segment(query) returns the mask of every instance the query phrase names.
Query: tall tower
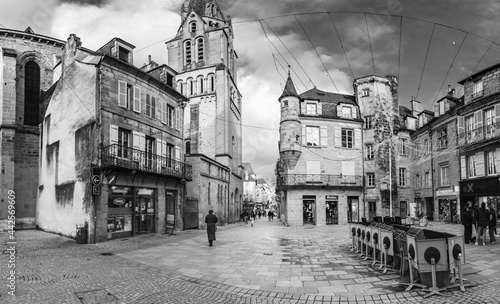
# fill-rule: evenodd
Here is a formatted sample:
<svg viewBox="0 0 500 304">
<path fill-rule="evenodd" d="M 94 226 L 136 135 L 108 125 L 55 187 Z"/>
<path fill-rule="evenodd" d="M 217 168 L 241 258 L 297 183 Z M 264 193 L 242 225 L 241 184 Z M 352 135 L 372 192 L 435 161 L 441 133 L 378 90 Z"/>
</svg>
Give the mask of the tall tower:
<svg viewBox="0 0 500 304">
<path fill-rule="evenodd" d="M 294 85 L 289 74 L 288 78 L 283 92 L 279 99 L 281 107 L 280 132 L 280 142 L 279 147 L 280 157 L 286 166 L 286 168 L 293 169 L 300 157 L 301 153 L 301 123 L 299 118 L 300 106 L 300 98 L 297 93 Z"/>
<path fill-rule="evenodd" d="M 233 47 L 233 31 L 230 16 L 224 16 L 216 0 L 188 0 L 181 7 L 181 23 L 175 38 L 167 42 L 168 64 L 179 73 L 175 79 L 176 89 L 190 99 L 185 112 L 184 123 L 185 161 L 193 165 L 193 181 L 187 184 L 186 200 L 193 201 L 198 200 L 199 214 L 205 214 L 212 208 L 221 220 L 230 222 L 239 217 L 241 209 L 243 183 L 240 175 L 242 160 L 242 127 L 241 123 L 242 107 L 242 97 L 237 86 L 236 66 L 238 57 Z M 205 225 L 200 216 L 200 226 Z"/>
</svg>

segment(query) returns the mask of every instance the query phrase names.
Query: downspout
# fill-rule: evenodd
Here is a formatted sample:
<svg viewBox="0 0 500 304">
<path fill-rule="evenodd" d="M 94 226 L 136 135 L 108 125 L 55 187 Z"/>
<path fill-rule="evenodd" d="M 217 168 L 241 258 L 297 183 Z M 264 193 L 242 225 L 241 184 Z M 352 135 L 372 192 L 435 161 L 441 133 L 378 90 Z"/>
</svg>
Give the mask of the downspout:
<svg viewBox="0 0 500 304">
<path fill-rule="evenodd" d="M 366 212 L 366 189 L 365 170 L 365 158 L 364 151 L 365 153 L 364 146 L 364 120 L 361 126 L 361 136 L 362 164 L 362 189 L 363 209 L 363 217 L 367 219 Z M 361 112 L 360 115 L 361 117 Z M 337 209 L 338 211 L 338 206 Z"/>
<path fill-rule="evenodd" d="M 435 201 L 434 176 L 434 172 L 433 153 L 433 147 L 432 134 L 433 132 L 431 127 L 429 124 L 429 128 L 428 133 L 429 133 L 430 149 L 431 167 L 431 189 L 432 193 L 433 205 L 434 206 Z M 432 215 L 434 220 L 434 209 Z"/>
<path fill-rule="evenodd" d="M 225 200 L 227 204 L 227 217 L 226 224 L 230 223 L 229 222 L 229 218 L 230 218 L 229 214 L 230 210 L 230 204 L 229 202 L 230 198 L 229 194 L 231 190 L 230 189 L 230 183 L 232 171 L 231 168 L 229 170 L 228 179 L 227 199 Z M 236 199 L 235 197 L 234 199 Z"/>
<path fill-rule="evenodd" d="M 100 100 L 100 75 L 99 64 L 96 67 L 96 86 L 95 110 L 96 126 L 96 130 L 102 130 L 98 127 L 102 124 L 99 116 Z M 92 195 L 94 206 L 94 244 L 96 244 L 98 240 L 97 236 L 98 214 L 99 203 L 99 199 L 97 199 L 95 195 Z M 92 163 L 94 159 L 95 155 L 91 155 L 91 171 L 92 169 Z M 91 149 L 91 153 L 94 154 L 94 149 Z M 103 138 L 100 135 L 99 138 Z M 100 187 L 102 187 L 102 181 Z M 103 192 L 101 188 L 101 193 Z"/>
</svg>

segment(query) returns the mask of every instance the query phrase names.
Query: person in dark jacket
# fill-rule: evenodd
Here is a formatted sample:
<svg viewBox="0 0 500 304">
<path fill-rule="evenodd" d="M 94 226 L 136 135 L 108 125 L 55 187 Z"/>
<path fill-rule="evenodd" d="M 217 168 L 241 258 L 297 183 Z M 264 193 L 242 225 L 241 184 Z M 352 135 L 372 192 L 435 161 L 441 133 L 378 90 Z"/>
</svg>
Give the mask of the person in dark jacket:
<svg viewBox="0 0 500 304">
<path fill-rule="evenodd" d="M 480 209 L 478 210 L 477 215 L 477 228 L 476 241 L 475 245 L 478 245 L 480 236 L 482 236 L 483 245 L 486 245 L 486 232 L 489 221 L 490 214 L 488 210 L 486 208 L 486 203 L 483 202 Z"/>
<path fill-rule="evenodd" d="M 471 242 L 472 234 L 472 225 L 473 221 L 472 216 L 473 218 L 471 207 L 467 207 L 462 216 L 462 223 L 464 226 L 464 233 L 465 243 L 467 244 Z"/>
<path fill-rule="evenodd" d="M 216 240 L 216 224 L 218 221 L 217 215 L 213 214 L 213 210 L 209 210 L 209 214 L 207 215 L 205 219 L 205 223 L 207 224 L 207 232 L 209 244 L 209 246 L 212 246 L 213 245 L 213 241 Z"/>
<path fill-rule="evenodd" d="M 496 213 L 495 209 L 493 208 L 493 204 L 490 205 L 490 211 L 489 209 L 490 215 L 488 227 L 489 231 L 491 245 L 496 243 L 495 233 L 496 229 L 496 224 L 497 220 Z"/>
</svg>

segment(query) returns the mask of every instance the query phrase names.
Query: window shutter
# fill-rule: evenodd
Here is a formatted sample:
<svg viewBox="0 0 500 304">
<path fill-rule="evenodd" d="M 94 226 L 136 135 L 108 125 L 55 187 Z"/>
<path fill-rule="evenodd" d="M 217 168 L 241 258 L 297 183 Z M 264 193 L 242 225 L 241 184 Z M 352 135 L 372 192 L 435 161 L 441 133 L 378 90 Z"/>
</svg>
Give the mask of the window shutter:
<svg viewBox="0 0 500 304">
<path fill-rule="evenodd" d="M 496 104 L 494 110 L 495 108 L 496 121 L 495 119 L 496 123 L 500 123 L 500 104 Z M 498 127 L 497 128 L 498 130 Z"/>
<path fill-rule="evenodd" d="M 141 111 L 141 89 L 137 87 L 134 87 L 134 96 L 133 107 L 133 111 L 140 113 Z"/>
<path fill-rule="evenodd" d="M 161 156 L 162 154 L 163 149 L 162 146 L 162 141 L 161 139 L 157 139 L 155 140 L 156 146 L 156 155 Z"/>
<path fill-rule="evenodd" d="M 334 127 L 334 146 L 337 147 L 341 147 L 341 128 L 337 127 Z"/>
<path fill-rule="evenodd" d="M 405 186 L 410 186 L 411 184 L 410 178 L 411 180 L 410 170 L 407 169 L 406 172 L 406 177 Z"/>
<path fill-rule="evenodd" d="M 304 124 L 302 127 L 302 145 L 307 145 L 306 132 L 306 127 Z"/>
<path fill-rule="evenodd" d="M 484 151 L 480 151 L 482 152 L 478 152 L 475 156 L 476 164 L 476 175 L 479 176 L 484 176 L 485 174 L 485 169 L 484 162 L 485 164 L 484 155 Z"/>
<path fill-rule="evenodd" d="M 145 114 L 150 117 L 152 116 L 152 112 L 150 96 L 149 94 L 146 94 L 145 99 Z"/>
<path fill-rule="evenodd" d="M 342 108 L 341 104 L 338 104 L 337 107 L 337 117 L 342 117 Z"/>
<path fill-rule="evenodd" d="M 475 129 L 481 128 L 483 124 L 482 113 L 482 111 L 480 110 L 478 111 L 476 111 L 474 115 L 475 115 Z M 475 131 L 478 132 L 480 132 L 480 130 Z"/>
<path fill-rule="evenodd" d="M 180 118 L 180 114 L 181 112 L 179 107 L 175 108 L 175 128 L 176 130 L 180 130 L 181 123 L 179 122 L 181 121 Z"/>
<path fill-rule="evenodd" d="M 132 131 L 132 147 L 135 149 L 141 150 L 141 133 L 136 131 Z"/>
<path fill-rule="evenodd" d="M 166 115 L 167 117 L 166 112 L 167 108 L 166 101 L 162 100 L 161 103 L 161 122 L 165 124 L 166 124 Z"/>
<path fill-rule="evenodd" d="M 121 107 L 127 107 L 127 86 L 126 82 L 120 81 L 118 81 L 118 105 Z"/>
<path fill-rule="evenodd" d="M 109 140 L 110 145 L 113 144 L 118 144 L 118 126 L 114 125 L 110 125 L 110 142 Z"/>
<path fill-rule="evenodd" d="M 306 113 L 306 103 L 304 102 L 303 101 L 300 105 L 300 109 L 301 113 L 299 114 L 305 115 Z"/>
<path fill-rule="evenodd" d="M 361 149 L 361 130 L 357 129 L 355 129 L 354 132 L 354 137 L 355 149 Z"/>
<path fill-rule="evenodd" d="M 350 176 L 354 176 L 355 174 L 355 162 L 351 161 L 342 161 L 342 175 Z"/>
<path fill-rule="evenodd" d="M 156 101 L 155 97 L 151 97 L 151 110 L 152 114 L 151 117 L 153 118 L 157 117 L 156 110 Z"/>
<path fill-rule="evenodd" d="M 320 144 L 322 147 L 326 147 L 327 145 L 327 138 L 328 140 L 327 133 L 327 127 L 325 126 L 321 126 L 320 129 L 320 134 L 321 138 L 320 140 Z"/>
<path fill-rule="evenodd" d="M 357 117 L 357 109 L 359 108 L 355 107 L 353 107 L 351 108 L 352 112 L 352 118 L 356 119 Z"/>
<path fill-rule="evenodd" d="M 317 104 L 317 115 L 321 116 L 322 114 L 322 104 L 323 103 L 319 102 Z"/>
<path fill-rule="evenodd" d="M 500 148 L 497 148 L 494 155 L 495 155 L 496 171 L 497 175 L 500 175 Z"/>
<path fill-rule="evenodd" d="M 465 156 L 461 156 L 460 160 L 461 174 L 461 178 L 462 180 L 467 178 L 466 169 L 466 158 Z"/>
<path fill-rule="evenodd" d="M 460 116 L 458 116 L 457 119 L 458 128 L 457 132 L 458 130 L 458 135 L 462 134 L 465 130 L 464 125 L 464 117 Z"/>
</svg>

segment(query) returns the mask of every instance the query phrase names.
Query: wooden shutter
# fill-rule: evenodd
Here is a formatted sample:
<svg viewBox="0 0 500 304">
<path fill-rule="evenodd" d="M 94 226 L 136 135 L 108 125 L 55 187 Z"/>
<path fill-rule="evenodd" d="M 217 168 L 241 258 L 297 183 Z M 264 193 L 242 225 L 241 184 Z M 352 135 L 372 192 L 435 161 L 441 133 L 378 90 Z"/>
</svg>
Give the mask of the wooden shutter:
<svg viewBox="0 0 500 304">
<path fill-rule="evenodd" d="M 458 130 L 456 131 L 458 131 L 458 135 L 462 134 L 465 130 L 464 123 L 465 125 L 464 117 L 460 116 L 458 116 L 457 119 Z"/>
<path fill-rule="evenodd" d="M 466 168 L 467 170 L 466 162 L 466 158 L 465 156 L 461 156 L 460 160 L 461 174 L 461 179 L 463 180 L 467 178 L 467 173 Z"/>
<path fill-rule="evenodd" d="M 133 111 L 140 113 L 141 111 L 141 90 L 139 87 L 135 87 L 135 85 L 133 89 L 134 94 L 133 109 Z"/>
<path fill-rule="evenodd" d="M 343 116 L 342 113 L 342 106 L 343 105 L 339 104 L 337 106 L 337 117 L 341 117 Z"/>
<path fill-rule="evenodd" d="M 162 164 L 162 160 L 164 160 L 160 157 L 162 154 L 162 141 L 161 139 L 157 139 L 155 140 L 156 148 L 156 156 L 158 157 L 155 157 L 156 161 L 157 170 L 160 171 L 161 171 Z"/>
<path fill-rule="evenodd" d="M 406 171 L 406 177 L 405 186 L 410 186 L 411 184 L 411 179 L 410 170 L 408 169 L 404 170 Z"/>
<path fill-rule="evenodd" d="M 176 130 L 180 130 L 181 126 L 181 122 L 180 118 L 181 112 L 179 107 L 176 107 L 175 110 L 175 128 Z"/>
<path fill-rule="evenodd" d="M 342 175 L 349 176 L 354 176 L 355 174 L 355 162 L 351 161 L 342 161 Z"/>
<path fill-rule="evenodd" d="M 155 97 L 151 96 L 151 110 L 152 114 L 151 117 L 153 118 L 158 117 L 156 113 L 156 101 Z"/>
<path fill-rule="evenodd" d="M 322 104 L 323 103 L 319 102 L 317 104 L 317 115 L 321 116 L 322 114 Z"/>
<path fill-rule="evenodd" d="M 161 122 L 165 124 L 166 124 L 166 119 L 167 115 L 166 114 L 167 106 L 166 101 L 162 100 L 161 103 Z"/>
<path fill-rule="evenodd" d="M 351 109 L 352 111 L 352 118 L 356 119 L 357 117 L 357 110 L 358 108 L 353 106 Z"/>
<path fill-rule="evenodd" d="M 341 147 L 341 128 L 339 127 L 334 127 L 334 146 L 337 147 Z"/>
<path fill-rule="evenodd" d="M 302 145 L 307 145 L 306 130 L 306 126 L 304 125 L 302 125 Z"/>
<path fill-rule="evenodd" d="M 475 120 L 475 124 L 474 128 L 476 129 L 476 134 L 482 134 L 482 130 L 478 129 L 481 128 L 483 125 L 483 121 L 482 112 L 481 110 L 474 112 Z"/>
<path fill-rule="evenodd" d="M 306 104 L 305 102 L 301 102 L 300 105 L 300 109 L 301 113 L 299 114 L 305 115 L 306 113 Z"/>
<path fill-rule="evenodd" d="M 357 149 L 361 149 L 361 130 L 357 129 L 355 129 L 354 132 L 354 148 Z"/>
<path fill-rule="evenodd" d="M 496 170 L 496 174 L 499 175 L 500 175 L 500 148 L 497 148 L 494 155 L 495 155 Z"/>
<path fill-rule="evenodd" d="M 494 110 L 495 108 L 495 114 L 496 118 L 495 121 L 496 123 L 500 123 L 500 104 L 496 104 L 498 105 L 495 105 Z M 500 126 L 497 126 L 496 129 L 498 130 L 500 127 Z"/>
<path fill-rule="evenodd" d="M 476 175 L 479 176 L 484 176 L 485 174 L 485 158 L 484 160 L 485 155 L 484 151 L 480 151 L 482 152 L 478 152 L 475 156 L 476 164 Z"/>
<path fill-rule="evenodd" d="M 141 133 L 136 131 L 132 131 L 132 147 L 135 149 L 141 150 Z"/>
<path fill-rule="evenodd" d="M 118 144 L 118 126 L 114 125 L 110 125 L 110 132 L 109 141 L 110 145 L 113 144 Z"/>
<path fill-rule="evenodd" d="M 325 126 L 321 126 L 320 129 L 320 145 L 323 147 L 327 147 L 327 142 L 328 138 L 327 135 L 327 127 Z"/>
<path fill-rule="evenodd" d="M 180 161 L 181 157 L 180 147 L 176 145 L 175 148 L 175 159 L 176 161 Z"/>
<path fill-rule="evenodd" d="M 118 105 L 121 107 L 127 107 L 127 86 L 126 82 L 120 81 L 118 81 Z"/>
</svg>

